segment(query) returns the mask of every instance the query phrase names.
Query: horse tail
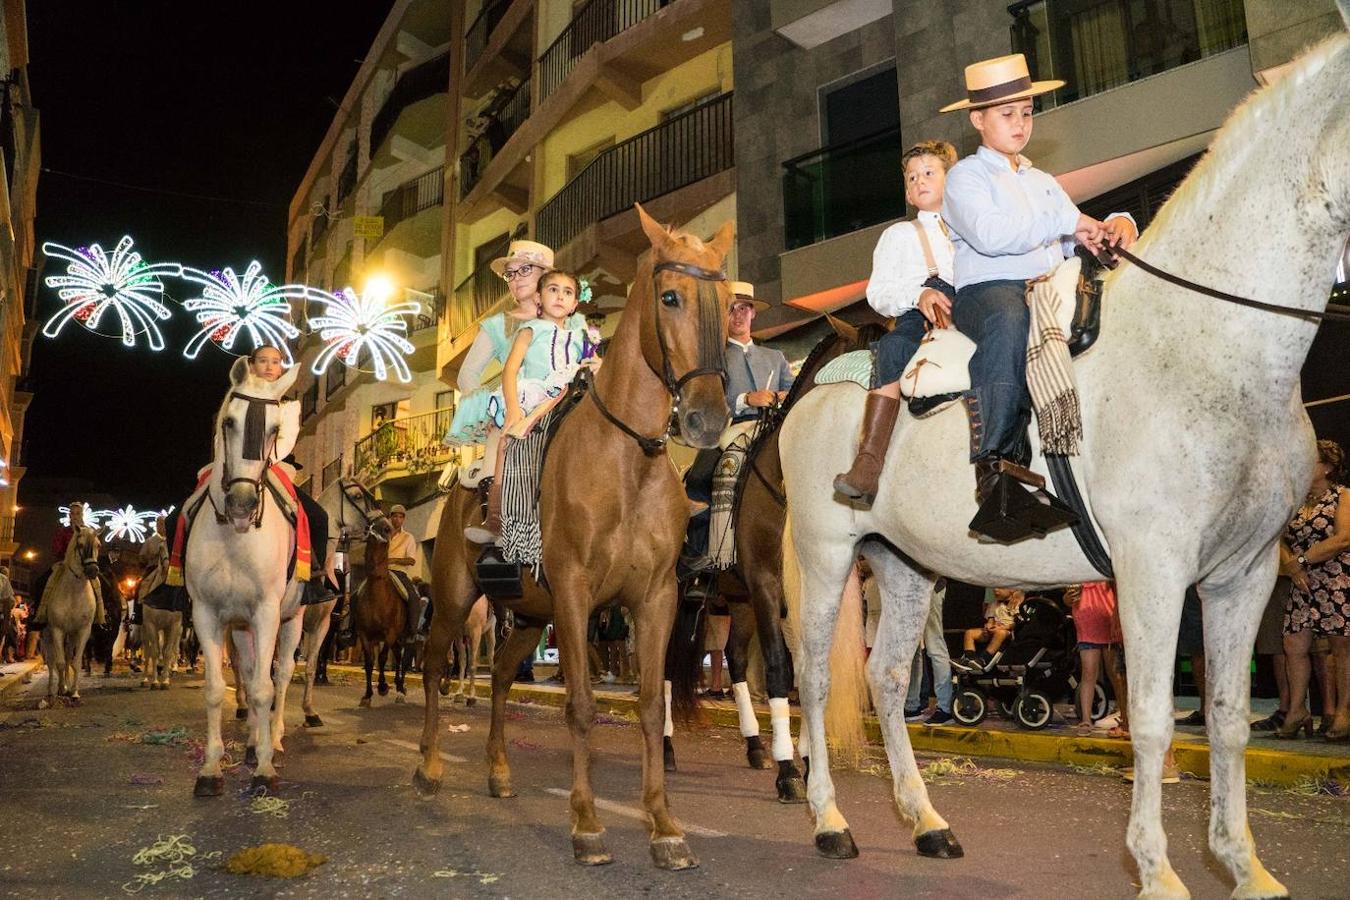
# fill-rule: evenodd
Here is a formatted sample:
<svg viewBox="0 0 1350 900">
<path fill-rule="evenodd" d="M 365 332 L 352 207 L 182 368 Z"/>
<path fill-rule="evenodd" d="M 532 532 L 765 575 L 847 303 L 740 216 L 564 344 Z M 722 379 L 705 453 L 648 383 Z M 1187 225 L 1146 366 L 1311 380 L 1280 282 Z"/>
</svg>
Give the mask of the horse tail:
<svg viewBox="0 0 1350 900">
<path fill-rule="evenodd" d="M 671 687 L 671 715 L 674 720 L 686 725 L 695 719 L 698 708 L 697 689 L 705 654 L 704 643 L 705 610 L 702 602 L 686 602 L 682 591 L 677 605 L 676 616 L 667 650 L 665 672 Z"/>
<path fill-rule="evenodd" d="M 856 577 L 850 576 L 843 592 L 830 653 L 830 689 L 826 710 L 826 732 L 835 751 L 855 766 L 859 763 L 865 738 L 863 719 L 869 708 L 870 699 L 865 669 L 865 646 L 863 640 L 862 595 Z M 783 635 L 790 651 L 799 661 L 801 626 L 801 578 L 792 538 L 791 516 L 787 517 L 784 529 L 782 587 L 788 613 Z"/>
</svg>

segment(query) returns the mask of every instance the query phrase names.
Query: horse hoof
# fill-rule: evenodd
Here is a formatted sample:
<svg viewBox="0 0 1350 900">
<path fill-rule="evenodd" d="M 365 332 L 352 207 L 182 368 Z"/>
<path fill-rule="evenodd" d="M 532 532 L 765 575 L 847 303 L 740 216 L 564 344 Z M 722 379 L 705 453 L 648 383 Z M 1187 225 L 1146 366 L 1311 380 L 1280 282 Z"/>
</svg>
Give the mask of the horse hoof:
<svg viewBox="0 0 1350 900">
<path fill-rule="evenodd" d="M 380 684 L 377 689 L 380 696 L 382 697 L 387 696 L 389 692 L 389 688 L 387 684 Z"/>
<path fill-rule="evenodd" d="M 925 832 L 915 838 L 915 845 L 919 855 L 932 858 L 949 859 L 963 858 L 964 850 L 950 828 Z"/>
<path fill-rule="evenodd" d="M 849 830 L 845 829 L 841 832 L 824 832 L 815 834 L 815 844 L 818 851 L 824 857 L 836 859 L 849 859 L 858 857 L 859 852 Z"/>
<path fill-rule="evenodd" d="M 651 856 L 656 867 L 663 870 L 676 871 L 696 868 L 700 865 L 698 859 L 693 855 L 684 839 L 680 837 L 667 837 L 653 840 L 650 845 Z"/>
<path fill-rule="evenodd" d="M 441 696 L 447 696 L 450 694 L 451 686 L 448 681 L 442 680 L 438 686 L 438 691 Z"/>
<path fill-rule="evenodd" d="M 153 684 L 148 678 L 142 680 L 140 684 L 141 688 L 153 688 Z"/>
<path fill-rule="evenodd" d="M 37 709 L 41 710 L 45 709 L 50 708 L 52 704 L 50 700 L 46 698 L 43 698 L 38 701 Z"/>
<path fill-rule="evenodd" d="M 396 694 L 394 702 L 397 704 L 405 704 L 407 701 L 406 694 L 401 692 Z"/>
<path fill-rule="evenodd" d="M 465 706 L 476 706 L 477 702 L 477 697 L 470 696 L 465 699 Z"/>
<path fill-rule="evenodd" d="M 807 802 L 807 792 L 805 780 L 794 770 L 790 775 L 780 775 L 775 781 L 778 797 L 778 802 L 785 804 L 798 804 Z"/>
<path fill-rule="evenodd" d="M 237 708 L 235 714 L 236 720 L 244 720 L 248 718 L 248 713 L 247 709 L 243 708 Z"/>
<path fill-rule="evenodd" d="M 430 799 L 438 793 L 441 785 L 440 779 L 431 779 L 424 775 L 420 764 L 415 770 L 413 777 L 413 785 L 416 795 L 422 799 Z"/>
<path fill-rule="evenodd" d="M 509 777 L 502 777 L 490 775 L 489 780 L 489 795 L 498 799 L 505 799 L 514 798 L 516 795 L 511 785 Z"/>
<path fill-rule="evenodd" d="M 761 740 L 758 736 L 747 738 L 747 760 L 750 768 L 758 770 L 766 770 L 773 767 L 768 754 Z"/>
<path fill-rule="evenodd" d="M 198 798 L 208 798 L 221 796 L 224 791 L 224 776 L 199 776 L 194 784 L 193 797 Z"/>
<path fill-rule="evenodd" d="M 279 790 L 279 778 L 275 775 L 270 776 L 256 775 L 255 773 L 250 782 L 250 791 L 256 793 L 276 794 Z"/>
<path fill-rule="evenodd" d="M 73 707 L 78 707 L 82 705 L 82 699 L 78 693 L 67 695 L 66 700 L 67 705 Z"/>
<path fill-rule="evenodd" d="M 663 757 L 664 771 L 673 773 L 677 771 L 675 753 L 672 740 L 669 736 L 663 738 Z"/>
<path fill-rule="evenodd" d="M 572 837 L 575 861 L 581 865 L 594 866 L 606 865 L 612 863 L 613 858 L 605 848 L 603 832 L 594 834 L 574 833 Z"/>
<path fill-rule="evenodd" d="M 306 714 L 304 721 L 305 727 L 322 727 L 324 723 L 320 716 L 316 715 Z"/>
<path fill-rule="evenodd" d="M 257 766 L 258 760 L 256 747 L 250 746 L 245 749 L 244 763 L 246 766 L 255 767 Z"/>
<path fill-rule="evenodd" d="M 364 708 L 369 708 L 371 705 L 371 696 L 363 696 L 359 702 L 359 707 Z"/>
</svg>

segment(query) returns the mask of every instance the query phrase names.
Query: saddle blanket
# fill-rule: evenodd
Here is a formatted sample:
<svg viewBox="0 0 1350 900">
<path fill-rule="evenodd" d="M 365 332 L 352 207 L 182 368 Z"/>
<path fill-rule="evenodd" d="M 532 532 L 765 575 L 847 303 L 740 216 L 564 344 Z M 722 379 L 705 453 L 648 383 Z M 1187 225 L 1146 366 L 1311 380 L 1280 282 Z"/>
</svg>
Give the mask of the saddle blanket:
<svg viewBox="0 0 1350 900">
<path fill-rule="evenodd" d="M 295 579 L 306 583 L 311 577 L 311 547 L 309 523 L 293 483 L 279 463 L 269 468 L 266 484 L 294 530 L 295 536 L 291 566 L 291 575 Z M 172 586 L 184 586 L 184 554 L 191 523 L 206 504 L 211 503 L 208 487 L 212 471 L 209 466 L 201 470 L 197 486 L 185 503 L 176 524 L 166 583 Z"/>
</svg>

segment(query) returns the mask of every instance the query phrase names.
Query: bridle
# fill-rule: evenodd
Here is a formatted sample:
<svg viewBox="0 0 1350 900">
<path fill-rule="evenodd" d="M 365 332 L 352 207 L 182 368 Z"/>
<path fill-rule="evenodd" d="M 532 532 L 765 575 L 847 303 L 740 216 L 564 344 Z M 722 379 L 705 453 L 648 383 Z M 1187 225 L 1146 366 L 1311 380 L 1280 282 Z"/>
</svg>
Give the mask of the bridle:
<svg viewBox="0 0 1350 900">
<path fill-rule="evenodd" d="M 723 272 L 703 268 L 691 263 L 665 261 L 654 265 L 652 273 L 652 295 L 655 313 L 655 328 L 661 356 L 661 369 L 657 373 L 672 401 L 665 431 L 652 437 L 642 435 L 612 413 L 601 398 L 594 377 L 589 382 L 589 394 L 604 417 L 636 442 L 648 456 L 663 452 L 676 422 L 683 399 L 682 390 L 694 378 L 716 375 L 725 389 L 726 376 L 723 365 L 722 316 L 716 285 L 727 280 Z M 661 295 L 657 288 L 657 276 L 665 270 L 686 275 L 700 282 L 698 293 L 699 325 L 698 366 L 677 377 L 670 360 L 669 348 L 662 328 Z"/>
<path fill-rule="evenodd" d="M 248 403 L 244 426 L 242 456 L 245 460 L 261 460 L 263 464 L 256 479 L 243 477 L 231 477 L 228 452 L 222 455 L 221 466 L 222 491 L 227 492 L 236 484 L 246 484 L 252 487 L 259 501 L 250 520 L 254 528 L 261 528 L 266 496 L 264 484 L 268 472 L 275 461 L 276 435 L 269 437 L 266 433 L 266 406 L 280 406 L 283 399 L 261 398 L 235 391 L 231 391 L 228 400 L 242 400 Z M 212 498 L 211 503 L 218 523 L 223 524 L 228 520 Z M 225 439 L 225 427 L 223 420 L 220 428 L 223 448 Z"/>
<path fill-rule="evenodd" d="M 81 538 L 81 532 L 88 531 L 92 534 L 92 530 L 87 525 L 77 529 L 72 541 L 78 553 L 80 569 L 72 568 L 68 553 L 64 561 L 67 568 L 74 576 L 91 581 L 98 579 L 97 573 L 92 579 L 85 575 L 84 570 L 89 567 L 97 568 L 97 552 L 95 548 L 93 556 L 85 556 L 79 545 Z M 92 541 L 97 548 L 97 538 L 93 536 Z"/>
<path fill-rule="evenodd" d="M 372 494 L 363 485 L 356 481 L 343 478 L 339 482 L 340 501 L 339 506 L 339 533 L 342 541 L 347 542 L 345 511 L 349 504 L 358 511 L 366 522 L 366 537 L 384 541 L 375 531 L 375 524 L 387 517 Z M 353 489 L 357 492 L 355 496 L 348 490 Z"/>
</svg>

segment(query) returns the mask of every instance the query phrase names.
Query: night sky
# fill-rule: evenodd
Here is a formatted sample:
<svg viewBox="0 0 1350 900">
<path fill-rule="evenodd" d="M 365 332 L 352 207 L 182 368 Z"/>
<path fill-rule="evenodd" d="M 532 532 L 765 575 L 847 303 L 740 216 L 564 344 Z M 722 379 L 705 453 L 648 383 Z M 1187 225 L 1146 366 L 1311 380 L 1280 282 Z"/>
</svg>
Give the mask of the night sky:
<svg viewBox="0 0 1350 900">
<path fill-rule="evenodd" d="M 229 265 L 240 272 L 255 258 L 276 281 L 284 278 L 287 206 L 392 3 L 386 0 L 184 3 L 179 0 L 32 0 L 28 3 L 31 95 L 41 115 L 42 167 L 38 198 L 37 238 L 76 247 L 97 241 L 110 250 L 127 233 L 147 260 L 179 261 L 208 270 Z M 159 506 L 177 502 L 190 491 L 197 468 L 209 461 L 210 422 L 226 386 L 231 358 L 209 346 L 191 363 L 180 352 L 195 329 L 190 313 L 179 310 L 165 332 L 166 350 L 125 349 L 117 339 L 92 335 L 72 323 L 55 340 L 37 336 L 31 369 L 35 394 L 25 425 L 28 473 L 36 477 L 86 477 L 120 502 Z M 169 191 L 235 200 L 231 202 L 153 193 L 67 177 L 59 172 Z M 45 320 L 60 306 L 55 291 L 43 286 L 38 295 L 38 319 Z M 176 280 L 168 288 L 181 301 L 187 294 Z"/>
</svg>

